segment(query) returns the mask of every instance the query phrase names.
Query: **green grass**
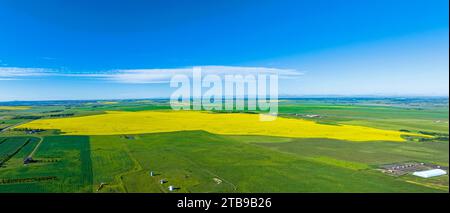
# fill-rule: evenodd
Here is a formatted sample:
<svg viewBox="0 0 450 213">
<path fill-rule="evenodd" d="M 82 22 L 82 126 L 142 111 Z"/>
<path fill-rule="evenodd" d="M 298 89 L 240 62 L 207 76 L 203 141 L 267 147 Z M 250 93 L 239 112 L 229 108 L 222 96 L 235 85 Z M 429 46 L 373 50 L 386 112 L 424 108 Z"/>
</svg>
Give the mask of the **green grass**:
<svg viewBox="0 0 450 213">
<path fill-rule="evenodd" d="M 27 183 L 5 184 L 0 184 L 0 192 L 92 192 L 92 171 L 90 157 L 90 151 L 89 138 L 82 136 L 53 136 L 51 137 L 46 137 L 35 155 L 33 159 L 45 161 L 41 163 L 34 163 L 26 166 L 22 165 L 23 154 L 14 157 L 8 165 L 4 168 L 0 168 L 0 179 L 7 179 L 30 178 L 52 176 L 56 176 L 57 180 Z M 44 162 L 49 159 L 58 159 L 58 162 Z"/>
<path fill-rule="evenodd" d="M 367 164 L 355 162 L 340 160 L 328 157 L 322 156 L 318 157 L 315 157 L 309 158 L 309 160 L 318 162 L 319 163 L 335 166 L 349 169 L 358 170 L 365 170 L 371 168 Z"/>
<path fill-rule="evenodd" d="M 0 145 L 0 162 L 8 158 L 8 156 L 12 155 L 15 151 L 22 147 L 27 142 L 29 138 L 23 137 L 11 137 L 13 138 L 0 139 L 0 140 L 2 143 Z"/>
<path fill-rule="evenodd" d="M 113 166 L 107 170 L 107 174 L 94 173 L 94 180 L 98 180 L 97 175 L 104 176 L 117 175 L 108 182 L 116 189 L 120 188 L 128 192 L 167 192 L 167 185 L 173 185 L 180 188 L 178 192 L 432 192 L 441 190 L 411 183 L 368 169 L 361 163 L 351 163 L 340 160 L 323 162 L 324 159 L 310 159 L 249 143 L 241 142 L 232 137 L 219 136 L 204 132 L 196 131 L 190 132 L 163 133 L 143 135 L 133 140 L 128 140 L 118 136 L 95 136 L 91 138 L 92 147 L 108 142 L 108 148 L 123 153 L 115 155 L 128 156 L 123 158 L 127 163 L 128 171 L 124 171 L 123 167 Z M 108 159 L 104 152 L 99 152 L 94 149 L 92 155 L 94 159 Z M 159 183 L 160 178 L 170 181 L 162 187 Z M 113 165 L 120 162 L 114 159 L 108 158 L 112 160 L 106 165 Z M 93 159 L 94 171 L 101 166 Z M 158 175 L 154 177 L 149 176 L 149 171 L 155 171 Z M 214 178 L 222 180 L 221 184 L 215 183 Z M 108 185 L 104 188 L 108 192 Z"/>
<path fill-rule="evenodd" d="M 370 168 L 374 164 L 423 158 L 432 161 L 447 162 L 445 149 L 448 143 L 409 143 L 405 146 L 396 147 L 399 143 L 378 142 L 361 144 L 342 141 L 321 140 L 307 141 L 269 137 L 245 136 L 221 136 L 199 131 L 189 132 L 161 133 L 136 136 L 133 140 L 118 136 L 93 136 L 90 140 L 86 137 L 76 136 L 64 136 L 46 137 L 43 143 L 36 154 L 35 159 L 61 159 L 54 163 L 39 163 L 26 166 L 20 165 L 22 158 L 14 157 L 16 163 L 0 170 L 0 178 L 20 178 L 46 176 L 58 176 L 56 181 L 0 185 L 0 192 L 84 192 L 95 191 L 101 182 L 108 184 L 99 192 L 168 192 L 167 185 L 173 185 L 180 188 L 177 192 L 428 192 L 448 190 L 448 180 L 428 181 L 404 178 L 396 178 L 384 175 Z M 166 178 L 169 182 L 163 185 L 158 182 Z M 158 175 L 153 177 L 148 176 L 151 170 Z M 266 143 L 253 143 L 256 141 L 266 141 Z M 219 185 L 214 178 L 221 180 Z M 420 154 L 433 151 L 427 155 Z M 349 150 L 354 151 L 349 155 Z"/>
<path fill-rule="evenodd" d="M 95 191 L 101 182 L 109 184 L 100 192 L 124 192 L 125 190 L 122 183 L 122 174 L 126 174 L 128 171 L 132 171 L 135 165 L 127 149 L 127 141 L 123 141 L 120 137 L 112 137 L 106 136 L 104 137 L 91 137 L 91 155 L 93 171 L 93 177 L 94 189 Z"/>
<path fill-rule="evenodd" d="M 293 154 L 304 157 L 321 157 L 325 156 L 340 160 L 375 165 L 386 164 L 395 162 L 414 161 L 420 161 L 432 163 L 436 163 L 442 165 L 448 165 L 449 160 L 448 156 L 449 142 L 428 142 L 424 143 L 418 142 L 392 143 L 394 142 L 376 142 L 358 143 L 327 139 L 293 139 L 289 142 L 264 142 L 266 137 L 262 137 L 257 138 L 253 137 L 246 139 L 247 136 L 238 136 L 241 140 L 283 152 Z"/>
<path fill-rule="evenodd" d="M 14 157 L 13 159 L 24 159 L 26 157 L 30 154 L 37 144 L 39 140 L 40 139 L 36 138 L 32 137 L 34 138 L 29 138 L 31 139 L 28 144 L 21 149 Z M 25 138 L 24 140 L 26 140 Z"/>
</svg>

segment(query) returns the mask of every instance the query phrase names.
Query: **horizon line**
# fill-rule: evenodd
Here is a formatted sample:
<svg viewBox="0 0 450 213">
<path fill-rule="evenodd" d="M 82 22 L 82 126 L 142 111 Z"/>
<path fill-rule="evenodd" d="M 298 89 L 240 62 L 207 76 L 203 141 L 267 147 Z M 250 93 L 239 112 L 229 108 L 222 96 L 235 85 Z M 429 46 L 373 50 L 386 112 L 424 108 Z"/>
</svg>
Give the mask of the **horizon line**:
<svg viewBox="0 0 450 213">
<path fill-rule="evenodd" d="M 307 98 L 444 98 L 449 99 L 449 95 L 391 95 L 371 95 L 366 95 L 282 95 L 277 99 L 286 99 Z M 100 98 L 96 99 L 95 98 L 91 99 L 51 99 L 29 100 L 0 100 L 0 103 L 27 102 L 50 102 L 73 101 L 110 101 L 114 100 L 115 101 L 138 100 L 167 100 L 171 97 L 149 97 L 147 98 L 116 98 L 104 99 Z M 237 99 L 242 99 L 241 97 Z"/>
</svg>

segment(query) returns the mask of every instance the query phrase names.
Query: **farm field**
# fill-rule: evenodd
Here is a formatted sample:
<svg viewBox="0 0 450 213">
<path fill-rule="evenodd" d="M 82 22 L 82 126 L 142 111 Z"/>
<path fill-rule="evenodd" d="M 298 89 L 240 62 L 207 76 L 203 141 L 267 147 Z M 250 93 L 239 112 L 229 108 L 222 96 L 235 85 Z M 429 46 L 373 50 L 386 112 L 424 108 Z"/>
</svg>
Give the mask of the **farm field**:
<svg viewBox="0 0 450 213">
<path fill-rule="evenodd" d="M 30 109 L 30 107 L 24 106 L 0 106 L 0 110 L 25 110 Z"/>
<path fill-rule="evenodd" d="M 142 111 L 138 112 L 108 111 L 104 114 L 71 118 L 53 119 L 46 119 L 38 120 L 18 126 L 15 128 L 42 129 L 57 129 L 68 135 L 103 135 L 134 134 L 196 130 L 202 130 L 216 134 L 237 135 L 262 135 L 288 137 L 303 138 L 326 138 L 357 141 L 375 141 L 379 140 L 398 141 L 406 141 L 400 136 L 417 136 L 428 137 L 425 135 L 409 133 L 397 131 L 383 130 L 361 126 L 349 125 L 335 125 L 319 124 L 313 121 L 308 121 L 299 119 L 285 118 L 281 117 L 271 122 L 261 122 L 259 114 L 233 113 L 217 113 L 190 111 Z"/>
<path fill-rule="evenodd" d="M 128 192 L 168 192 L 167 188 L 158 183 L 160 179 L 165 179 L 172 184 L 180 188 L 179 192 L 334 192 L 438 192 L 442 189 L 429 188 L 405 182 L 401 180 L 392 178 L 370 169 L 370 165 L 361 163 L 349 161 L 349 165 L 338 165 L 326 163 L 300 155 L 293 155 L 277 152 L 252 143 L 244 143 L 231 137 L 216 135 L 201 131 L 162 133 L 144 135 L 134 139 L 128 139 L 118 136 L 96 136 L 92 138 L 93 167 L 94 171 L 99 170 L 101 175 L 94 174 L 94 181 L 98 184 L 102 182 L 112 183 L 112 190 L 124 190 Z M 107 144 L 118 143 L 117 147 L 109 148 L 116 150 L 114 155 L 122 158 L 126 165 L 114 166 L 114 159 L 103 147 Z M 154 171 L 157 176 L 151 177 L 148 171 Z M 128 168 L 126 172 L 122 170 Z"/>
<path fill-rule="evenodd" d="M 448 192 L 449 182 L 448 175 L 426 179 L 408 175 L 394 176 L 383 173 L 380 169 L 382 165 L 415 162 L 438 165 L 445 169 L 449 167 L 448 118 L 448 98 L 434 99 L 290 99 L 280 100 L 280 117 L 273 124 L 260 124 L 258 112 L 181 112 L 169 111 L 166 100 L 123 100 L 11 103 L 2 104 L 29 106 L 22 110 L 0 110 L 0 158 L 9 157 L 0 168 L 0 192 L 85 192 L 100 193 L 115 192 L 119 193 L 136 192 L 169 193 L 168 185 L 176 186 L 175 192 L 380 192 Z M 33 162 L 24 164 L 24 159 L 34 151 Z"/>
<path fill-rule="evenodd" d="M 71 137 L 59 136 L 50 136 L 45 138 L 34 158 L 37 162 L 24 166 L 23 159 L 29 154 L 36 144 L 32 147 L 30 146 L 28 150 L 24 150 L 9 160 L 7 165 L 1 168 L 0 177 L 0 191 L 5 192 L 90 192 L 92 183 L 92 173 L 90 157 L 89 142 L 88 137 L 76 136 Z M 20 140 L 17 138 L 10 138 L 7 140 Z"/>
</svg>

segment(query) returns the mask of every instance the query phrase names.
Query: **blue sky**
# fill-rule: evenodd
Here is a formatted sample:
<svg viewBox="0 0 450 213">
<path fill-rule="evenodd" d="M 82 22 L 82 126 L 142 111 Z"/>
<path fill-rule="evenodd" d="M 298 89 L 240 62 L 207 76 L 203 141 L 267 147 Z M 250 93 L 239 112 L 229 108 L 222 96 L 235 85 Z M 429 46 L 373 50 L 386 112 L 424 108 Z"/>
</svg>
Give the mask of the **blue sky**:
<svg viewBox="0 0 450 213">
<path fill-rule="evenodd" d="M 162 0 L 154 1 L 58 0 L 0 0 L 0 100 L 96 99 L 168 97 L 172 90 L 167 83 L 155 80 L 132 81 L 122 78 L 130 73 L 155 73 L 159 75 L 194 66 L 205 66 L 245 73 L 250 66 L 282 72 L 298 72 L 299 76 L 280 80 L 280 95 L 448 95 L 449 55 L 448 0 L 330 0 L 240 1 L 236 0 L 218 1 L 188 1 Z"/>
</svg>

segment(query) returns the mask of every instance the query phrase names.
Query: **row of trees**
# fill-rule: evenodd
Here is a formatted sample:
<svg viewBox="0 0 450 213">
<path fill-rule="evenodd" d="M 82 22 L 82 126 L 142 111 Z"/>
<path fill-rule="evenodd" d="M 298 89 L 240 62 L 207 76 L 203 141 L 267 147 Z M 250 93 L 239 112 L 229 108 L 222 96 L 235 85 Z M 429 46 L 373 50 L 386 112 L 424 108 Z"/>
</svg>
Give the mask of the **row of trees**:
<svg viewBox="0 0 450 213">
<path fill-rule="evenodd" d="M 45 176 L 43 177 L 38 177 L 26 178 L 8 179 L 0 179 L 0 184 L 4 184 L 21 183 L 33 182 L 44 181 L 55 180 L 58 178 L 55 176 Z"/>
</svg>

